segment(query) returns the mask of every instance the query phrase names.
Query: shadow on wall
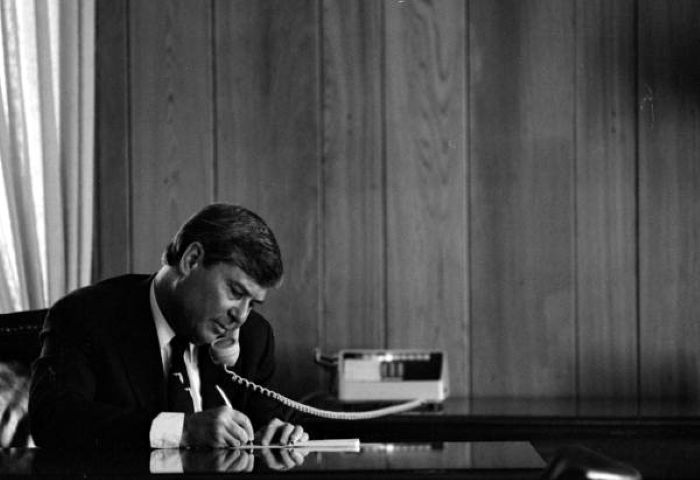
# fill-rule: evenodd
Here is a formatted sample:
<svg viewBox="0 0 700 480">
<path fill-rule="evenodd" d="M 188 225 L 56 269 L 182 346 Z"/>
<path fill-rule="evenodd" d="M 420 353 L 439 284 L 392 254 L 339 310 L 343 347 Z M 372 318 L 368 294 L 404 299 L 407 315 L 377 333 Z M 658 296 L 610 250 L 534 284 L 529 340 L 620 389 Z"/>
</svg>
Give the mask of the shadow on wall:
<svg viewBox="0 0 700 480">
<path fill-rule="evenodd" d="M 670 9 L 670 14 L 654 16 L 652 11 L 649 19 L 668 22 L 665 31 L 654 29 L 654 25 L 647 25 L 645 29 L 651 34 L 642 40 L 640 64 L 650 70 L 642 73 L 642 77 L 650 80 L 639 86 L 642 105 L 654 101 L 665 101 L 665 94 L 677 99 L 700 101 L 700 63 L 697 59 L 700 48 L 700 28 L 696 28 L 700 20 L 700 6 L 696 1 L 665 5 L 663 10 Z M 652 52 L 649 57 L 645 57 L 645 52 Z"/>
<path fill-rule="evenodd" d="M 700 29 L 698 25 L 700 21 L 700 5 L 690 17 L 695 20 L 692 22 L 687 22 L 680 30 L 675 38 L 673 49 L 670 53 L 668 60 L 669 75 L 672 75 L 673 83 L 667 87 L 679 92 L 680 94 L 695 100 L 700 100 L 700 63 L 698 60 L 698 54 L 700 51 Z"/>
<path fill-rule="evenodd" d="M 652 409 L 658 401 L 666 402 L 672 401 L 680 406 L 686 405 L 690 406 L 696 404 L 700 397 L 700 370 L 697 357 L 694 352 L 679 352 L 668 352 L 662 360 L 656 365 L 642 365 L 643 375 L 641 381 L 642 405 Z M 645 370 L 651 374 L 644 375 Z"/>
</svg>

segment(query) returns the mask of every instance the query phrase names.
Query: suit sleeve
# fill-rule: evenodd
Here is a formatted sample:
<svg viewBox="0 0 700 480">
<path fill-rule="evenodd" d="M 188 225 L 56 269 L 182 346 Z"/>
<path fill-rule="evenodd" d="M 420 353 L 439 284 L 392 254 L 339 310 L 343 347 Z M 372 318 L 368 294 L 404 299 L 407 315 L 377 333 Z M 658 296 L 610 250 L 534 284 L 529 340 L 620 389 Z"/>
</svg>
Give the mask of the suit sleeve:
<svg viewBox="0 0 700 480">
<path fill-rule="evenodd" d="M 70 307 L 60 301 L 50 310 L 41 334 L 42 350 L 40 357 L 33 365 L 32 380 L 30 391 L 29 409 L 32 435 L 38 446 L 51 447 L 92 447 L 117 446 L 148 447 L 150 425 L 157 412 L 152 412 L 130 406 L 125 401 L 123 406 L 96 401 L 99 386 L 100 369 L 104 362 L 100 352 L 104 347 L 87 326 L 87 322 L 82 318 L 86 309 Z"/>
</svg>

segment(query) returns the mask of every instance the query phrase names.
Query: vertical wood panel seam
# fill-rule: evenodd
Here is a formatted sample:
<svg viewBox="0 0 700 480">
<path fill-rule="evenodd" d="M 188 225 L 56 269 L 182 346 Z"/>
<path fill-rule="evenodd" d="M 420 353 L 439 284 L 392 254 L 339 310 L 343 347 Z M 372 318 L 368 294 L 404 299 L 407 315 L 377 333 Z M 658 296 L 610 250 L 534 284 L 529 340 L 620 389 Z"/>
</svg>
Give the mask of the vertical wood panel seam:
<svg viewBox="0 0 700 480">
<path fill-rule="evenodd" d="M 387 39 L 388 34 L 386 8 L 385 3 L 381 2 L 379 9 L 379 24 L 382 29 L 380 52 L 380 126 L 381 157 L 380 161 L 381 189 L 381 212 L 382 216 L 381 229 L 383 265 L 381 293 L 383 314 L 383 335 L 382 344 L 383 348 L 388 348 L 389 340 L 389 289 L 388 285 L 389 273 L 388 206 L 388 182 L 387 111 L 387 63 L 386 59 Z"/>
<path fill-rule="evenodd" d="M 577 399 L 581 397 L 580 352 L 580 337 L 581 333 L 579 313 L 579 244 L 578 179 L 578 164 L 579 160 L 578 149 L 578 88 L 579 54 L 578 49 L 579 45 L 578 24 L 578 0 L 573 0 L 573 32 L 574 37 L 573 50 L 574 66 L 572 70 L 573 94 L 572 140 L 573 146 L 572 176 L 573 216 L 573 287 L 572 291 L 573 295 L 574 347 L 575 352 L 574 359 L 574 394 Z"/>
<path fill-rule="evenodd" d="M 126 235 L 127 243 L 126 261 L 128 269 L 130 273 L 134 271 L 134 232 L 133 223 L 134 219 L 133 206 L 133 142 L 132 79 L 131 30 L 132 26 L 131 15 L 131 4 L 129 0 L 125 0 L 125 24 L 124 28 L 125 42 L 125 61 L 126 65 L 125 82 L 125 110 L 126 128 L 125 149 L 127 158 L 125 159 L 126 167 L 126 207 L 127 217 L 126 226 L 128 231 Z"/>
<path fill-rule="evenodd" d="M 325 218 L 326 194 L 324 178 L 325 126 L 324 109 L 325 87 L 325 72 L 324 53 L 325 47 L 323 34 L 324 28 L 323 0 L 317 0 L 315 5 L 316 9 L 315 19 L 316 23 L 316 98 L 316 162 L 318 162 L 317 175 L 317 223 L 316 227 L 317 235 L 317 243 L 319 251 L 319 260 L 317 264 L 318 283 L 317 294 L 317 313 L 316 324 L 317 344 L 325 344 L 325 326 L 324 322 L 325 302 L 325 273 L 327 264 L 325 242 Z M 322 373 L 317 373 L 317 383 L 321 382 L 323 377 Z"/>
<path fill-rule="evenodd" d="M 467 324 L 466 329 L 467 336 L 465 344 L 468 349 L 466 357 L 468 363 L 467 367 L 468 377 L 467 393 L 469 397 L 473 397 L 473 349 L 471 344 L 472 336 L 472 305 L 472 234 L 471 221 L 472 217 L 471 186 L 471 157 L 471 75 L 470 9 L 471 1 L 465 3 L 464 22 L 465 27 L 464 38 L 465 43 L 464 76 L 464 87 L 465 109 L 464 114 L 466 143 L 464 160 L 465 164 L 465 212 L 467 216 L 465 223 L 466 232 L 464 250 L 465 258 L 467 262 L 465 275 L 466 287 L 465 311 Z"/>
<path fill-rule="evenodd" d="M 634 123 L 635 127 L 634 134 L 634 164 L 635 186 L 634 190 L 635 212 L 634 226 L 635 250 L 635 299 L 636 343 L 637 405 L 640 405 L 642 393 L 642 355 L 641 348 L 642 340 L 641 317 L 642 313 L 641 304 L 641 263 L 640 247 L 641 241 L 640 236 L 641 232 L 640 223 L 641 214 L 640 195 L 641 186 L 640 153 L 640 116 L 639 112 L 640 72 L 640 30 L 641 26 L 640 21 L 639 2 L 634 2 L 633 9 L 634 35 L 634 54 L 635 58 L 634 104 Z"/>
<path fill-rule="evenodd" d="M 84 180 L 82 169 L 78 169 L 75 175 L 77 183 L 76 188 L 77 192 L 71 192 L 78 198 L 77 205 L 75 223 L 77 237 L 82 240 L 82 223 L 81 219 L 84 218 L 84 213 L 86 206 L 80 200 L 83 194 L 80 190 L 80 186 Z M 82 19 L 85 14 L 86 7 L 80 2 L 77 7 L 77 15 L 78 19 L 77 34 L 78 38 L 77 45 L 79 62 L 82 63 L 83 52 L 85 47 L 83 39 L 86 34 Z M 86 123 L 85 119 L 82 114 L 85 108 L 85 103 L 84 95 L 78 95 L 76 108 L 78 113 L 77 118 L 77 132 L 84 132 Z M 82 164 L 85 152 L 82 148 L 82 141 L 78 137 L 75 147 L 79 164 Z M 75 261 L 80 262 L 81 258 L 82 241 L 76 246 L 75 257 Z M 64 273 L 66 285 L 71 286 L 71 268 L 69 267 Z M 83 91 L 83 75 L 79 70 L 77 81 L 79 90 Z M 48 277 L 41 283 L 48 299 Z M 75 275 L 75 280 L 77 285 L 81 284 L 80 273 L 76 268 Z M 71 225 L 71 222 L 67 222 L 66 225 Z M 67 246 L 72 249 L 70 245 Z"/>
<path fill-rule="evenodd" d="M 101 243 L 103 236 L 102 227 L 100 222 L 103 203 L 99 187 L 100 183 L 99 180 L 102 169 L 100 163 L 103 139 L 99 130 L 102 123 L 100 109 L 102 85 L 100 71 L 101 71 L 99 57 L 100 53 L 104 51 L 101 42 L 101 4 L 98 0 L 95 4 L 95 51 L 93 60 L 95 72 L 94 113 L 94 132 L 93 161 L 94 165 L 93 178 L 93 184 L 95 189 L 93 203 L 93 236 L 92 240 L 93 256 L 91 262 L 91 274 L 90 283 L 93 283 L 102 277 L 103 265 L 103 260 L 101 247 Z"/>
<path fill-rule="evenodd" d="M 217 100 L 218 94 L 218 50 L 217 45 L 218 41 L 216 23 L 216 0 L 211 0 L 210 14 L 211 66 L 211 73 L 212 77 L 211 81 L 212 89 L 211 95 L 212 103 L 211 117 L 210 121 L 212 146 L 212 153 L 211 158 L 212 168 L 211 173 L 212 187 L 211 200 L 219 202 L 219 188 L 217 180 L 218 176 L 218 133 L 219 129 L 218 122 L 218 104 Z"/>
</svg>

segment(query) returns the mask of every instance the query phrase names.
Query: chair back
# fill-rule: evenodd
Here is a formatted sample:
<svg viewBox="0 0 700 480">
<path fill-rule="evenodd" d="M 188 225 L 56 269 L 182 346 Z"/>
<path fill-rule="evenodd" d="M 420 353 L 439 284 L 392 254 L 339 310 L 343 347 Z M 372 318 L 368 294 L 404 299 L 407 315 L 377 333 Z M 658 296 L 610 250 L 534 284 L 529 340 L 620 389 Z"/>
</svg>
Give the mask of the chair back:
<svg viewBox="0 0 700 480">
<path fill-rule="evenodd" d="M 0 314 L 0 448 L 15 447 L 30 447 L 35 445 L 30 434 L 28 414 L 28 399 L 31 363 L 39 356 L 40 348 L 39 335 L 48 309 L 41 309 L 5 314 Z"/>
<path fill-rule="evenodd" d="M 40 350 L 39 333 L 43 325 L 44 319 L 47 313 L 48 309 L 39 309 L 12 313 L 0 314 L 0 362 L 15 362 L 27 368 L 39 356 Z"/>
</svg>

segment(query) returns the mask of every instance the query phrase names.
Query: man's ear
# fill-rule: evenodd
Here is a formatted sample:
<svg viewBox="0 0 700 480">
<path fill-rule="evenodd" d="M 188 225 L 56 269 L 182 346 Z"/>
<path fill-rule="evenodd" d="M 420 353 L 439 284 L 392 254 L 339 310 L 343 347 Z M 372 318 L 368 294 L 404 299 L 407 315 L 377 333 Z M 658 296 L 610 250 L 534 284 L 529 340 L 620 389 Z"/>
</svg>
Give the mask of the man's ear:
<svg viewBox="0 0 700 480">
<path fill-rule="evenodd" d="M 192 270 L 198 266 L 201 266 L 204 258 L 204 249 L 200 242 L 194 241 L 185 250 L 178 264 L 179 269 L 181 274 L 185 275 L 189 274 Z"/>
</svg>

